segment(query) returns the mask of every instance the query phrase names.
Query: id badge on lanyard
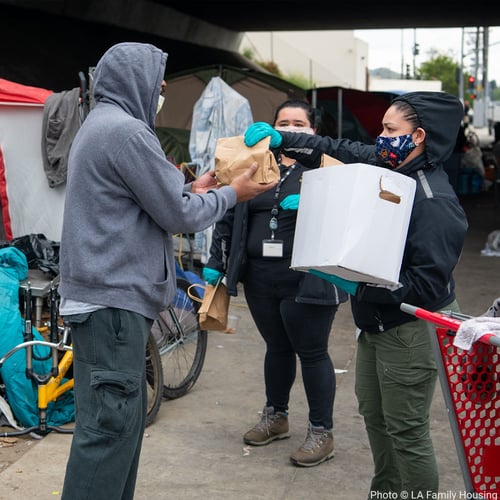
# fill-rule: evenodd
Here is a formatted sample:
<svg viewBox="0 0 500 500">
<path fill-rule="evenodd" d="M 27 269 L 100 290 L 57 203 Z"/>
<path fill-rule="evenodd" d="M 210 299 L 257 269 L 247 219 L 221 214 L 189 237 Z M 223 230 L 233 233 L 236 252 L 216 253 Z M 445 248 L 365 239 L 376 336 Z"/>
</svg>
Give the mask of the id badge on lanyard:
<svg viewBox="0 0 500 500">
<path fill-rule="evenodd" d="M 281 187 L 283 183 L 293 171 L 296 167 L 295 163 L 289 167 L 289 168 L 276 187 L 276 190 L 274 196 L 275 203 L 271 211 L 271 218 L 269 223 L 269 227 L 271 231 L 271 238 L 262 240 L 262 257 L 281 258 L 283 256 L 284 241 L 275 239 L 274 237 L 274 233 L 278 228 L 278 221 L 277 217 L 278 213 L 278 206 L 277 202 L 279 198 Z"/>
<path fill-rule="evenodd" d="M 262 243 L 262 253 L 263 257 L 283 257 L 283 250 L 284 244 L 283 240 L 265 239 Z"/>
</svg>

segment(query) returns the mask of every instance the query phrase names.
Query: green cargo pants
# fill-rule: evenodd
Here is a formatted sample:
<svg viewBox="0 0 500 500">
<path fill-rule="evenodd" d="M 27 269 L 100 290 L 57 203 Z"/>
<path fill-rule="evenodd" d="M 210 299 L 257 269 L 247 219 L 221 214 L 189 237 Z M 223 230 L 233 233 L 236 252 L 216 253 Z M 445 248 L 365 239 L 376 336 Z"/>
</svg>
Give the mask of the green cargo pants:
<svg viewBox="0 0 500 500">
<path fill-rule="evenodd" d="M 424 494 L 423 498 L 430 498 L 433 493 L 438 493 L 439 483 L 435 454 L 430 434 L 430 409 L 435 389 L 437 371 L 431 343 L 431 333 L 426 322 L 422 320 L 416 320 L 378 334 L 362 332 L 358 338 L 355 391 L 358 400 L 359 412 L 363 416 L 374 461 L 374 473 L 368 498 L 377 498 L 376 493 L 405 492 L 400 498 L 421 498 L 418 494 Z M 458 311 L 458 305 L 454 302 L 444 309 Z"/>
</svg>

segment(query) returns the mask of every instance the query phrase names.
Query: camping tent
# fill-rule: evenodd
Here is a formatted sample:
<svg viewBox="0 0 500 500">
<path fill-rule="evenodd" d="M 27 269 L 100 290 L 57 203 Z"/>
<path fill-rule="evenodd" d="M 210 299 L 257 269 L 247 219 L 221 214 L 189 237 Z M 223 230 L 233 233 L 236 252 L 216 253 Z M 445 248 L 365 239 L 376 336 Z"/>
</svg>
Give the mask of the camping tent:
<svg viewBox="0 0 500 500">
<path fill-rule="evenodd" d="M 296 99 L 307 100 L 317 108 L 321 117 L 318 133 L 336 138 L 340 137 L 372 143 L 381 130 L 381 119 L 395 94 L 388 92 L 370 92 L 338 87 L 326 87 L 304 90 L 271 74 L 254 70 L 221 65 L 201 67 L 171 75 L 167 82 L 166 102 L 157 118 L 156 130 L 165 151 L 171 160 L 178 164 L 191 161 L 189 153 L 189 141 L 193 108 L 209 81 L 215 76 L 219 76 L 235 90 L 249 101 L 254 121 L 272 122 L 275 110 L 281 103 L 288 99 Z"/>
<path fill-rule="evenodd" d="M 3 239 L 7 240 L 32 233 L 42 233 L 50 240 L 59 241 L 62 227 L 62 215 L 64 200 L 64 188 L 50 188 L 44 170 L 41 145 L 43 112 L 45 100 L 54 92 L 41 88 L 31 87 L 0 79 L 0 199 L 2 219 Z"/>
<path fill-rule="evenodd" d="M 211 65 L 197 68 L 168 76 L 167 80 L 166 99 L 165 104 L 157 117 L 156 126 L 157 133 L 167 154 L 173 162 L 177 164 L 190 161 L 189 150 L 189 139 L 192 120 L 193 108 L 207 85 L 213 77 L 220 77 L 237 92 L 249 101 L 254 121 L 262 121 L 271 122 L 276 108 L 287 99 L 297 99 L 306 100 L 306 91 L 280 78 L 268 73 L 249 69 L 223 65 Z"/>
</svg>

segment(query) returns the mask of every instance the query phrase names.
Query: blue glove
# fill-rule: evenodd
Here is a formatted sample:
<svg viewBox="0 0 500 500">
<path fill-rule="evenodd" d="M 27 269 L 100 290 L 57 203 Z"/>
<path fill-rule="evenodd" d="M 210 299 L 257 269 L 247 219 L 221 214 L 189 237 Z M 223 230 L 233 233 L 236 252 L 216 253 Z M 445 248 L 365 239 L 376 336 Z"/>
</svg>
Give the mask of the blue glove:
<svg viewBox="0 0 500 500">
<path fill-rule="evenodd" d="M 205 282 L 206 282 L 211 285 L 216 285 L 219 280 L 219 278 L 223 276 L 223 273 L 214 269 L 206 267 L 204 267 L 202 271 L 202 276 Z"/>
<path fill-rule="evenodd" d="M 258 142 L 266 137 L 270 136 L 270 148 L 276 148 L 280 146 L 282 142 L 282 138 L 281 134 L 277 131 L 270 125 L 264 122 L 256 122 L 248 127 L 245 133 L 244 138 L 244 142 L 246 146 L 251 147 L 258 143 Z"/>
<path fill-rule="evenodd" d="M 326 280 L 347 292 L 347 293 L 355 297 L 358 287 L 359 283 L 354 281 L 349 281 L 335 275 L 330 275 L 310 268 L 309 273 Z"/>
<path fill-rule="evenodd" d="M 280 206 L 283 210 L 297 210 L 299 205 L 299 201 L 300 195 L 298 194 L 293 194 L 287 196 L 281 201 Z"/>
</svg>

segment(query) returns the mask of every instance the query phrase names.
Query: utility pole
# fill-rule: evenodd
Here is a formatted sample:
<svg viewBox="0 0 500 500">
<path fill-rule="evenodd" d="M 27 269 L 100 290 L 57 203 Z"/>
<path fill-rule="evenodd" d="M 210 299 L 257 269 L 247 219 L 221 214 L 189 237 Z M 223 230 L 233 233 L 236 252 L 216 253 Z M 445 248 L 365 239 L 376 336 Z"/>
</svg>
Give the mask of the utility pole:
<svg viewBox="0 0 500 500">
<path fill-rule="evenodd" d="M 476 28 L 475 49 L 475 54 L 474 71 L 474 75 L 476 83 L 478 81 L 479 63 L 479 50 L 480 32 L 480 28 L 478 27 Z"/>
<path fill-rule="evenodd" d="M 405 78 L 404 67 L 404 29 L 401 29 L 401 72 L 400 70 L 401 75 L 401 79 L 403 79 Z"/>
<path fill-rule="evenodd" d="M 482 80 L 483 91 L 482 94 L 483 100 L 484 124 L 488 126 L 491 130 L 491 126 L 488 121 L 488 113 L 487 113 L 489 106 L 489 93 L 488 70 L 488 63 L 489 41 L 489 27 L 484 25 L 483 30 L 483 55 L 482 59 L 483 63 L 482 68 L 483 69 Z"/>
<path fill-rule="evenodd" d="M 415 80 L 417 76 L 416 73 L 416 61 L 415 59 L 416 57 L 419 53 L 419 45 L 416 40 L 416 28 L 414 28 L 414 34 L 413 53 L 413 77 Z"/>
<path fill-rule="evenodd" d="M 309 58 L 309 87 L 312 88 L 313 86 L 313 62 L 311 58 Z"/>
<path fill-rule="evenodd" d="M 459 79 L 458 83 L 459 87 L 459 98 L 464 104 L 464 76 L 463 78 L 464 73 L 463 69 L 464 63 L 464 44 L 465 28 L 462 27 L 461 48 L 461 53 L 459 71 Z"/>
</svg>

